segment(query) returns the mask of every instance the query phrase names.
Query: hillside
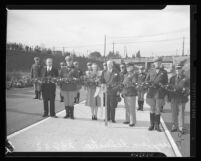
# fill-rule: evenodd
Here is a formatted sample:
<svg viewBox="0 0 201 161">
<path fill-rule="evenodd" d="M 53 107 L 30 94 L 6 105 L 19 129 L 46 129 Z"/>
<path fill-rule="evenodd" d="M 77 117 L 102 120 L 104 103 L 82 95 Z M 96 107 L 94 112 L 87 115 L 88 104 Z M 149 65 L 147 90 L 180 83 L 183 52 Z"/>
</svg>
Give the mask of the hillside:
<svg viewBox="0 0 201 161">
<path fill-rule="evenodd" d="M 40 54 L 42 53 L 33 52 L 29 53 L 21 51 L 17 52 L 15 51 L 7 50 L 6 57 L 6 71 L 9 72 L 21 71 L 25 72 L 29 72 L 32 64 L 34 63 L 34 57 L 38 56 L 41 60 L 41 62 L 44 66 L 45 64 L 45 59 L 49 57 L 54 59 L 54 66 L 57 68 L 59 68 L 59 64 L 61 61 L 65 61 L 64 56 L 60 55 Z M 90 61 L 91 62 L 96 62 L 102 69 L 102 62 L 95 60 L 90 59 L 85 57 L 75 57 L 75 59 L 74 60 L 79 62 L 80 63 L 80 67 L 82 70 L 86 70 L 86 63 Z"/>
</svg>

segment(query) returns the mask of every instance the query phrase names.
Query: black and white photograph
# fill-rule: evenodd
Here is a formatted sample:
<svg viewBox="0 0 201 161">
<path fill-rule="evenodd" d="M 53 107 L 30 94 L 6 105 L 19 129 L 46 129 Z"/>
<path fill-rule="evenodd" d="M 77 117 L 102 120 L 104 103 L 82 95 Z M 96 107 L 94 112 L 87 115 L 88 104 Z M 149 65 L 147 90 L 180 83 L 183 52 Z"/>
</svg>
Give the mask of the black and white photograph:
<svg viewBox="0 0 201 161">
<path fill-rule="evenodd" d="M 5 156 L 19 152 L 31 152 L 35 153 L 46 152 L 66 152 L 66 156 L 72 152 L 129 152 L 133 155 L 153 157 L 191 157 L 191 126 L 190 85 L 191 81 L 190 72 L 191 49 L 190 20 L 190 5 L 167 5 L 162 9 L 131 10 L 89 9 L 80 10 L 76 9 L 45 10 L 29 9 L 7 9 L 6 46 L 6 133 Z"/>
</svg>

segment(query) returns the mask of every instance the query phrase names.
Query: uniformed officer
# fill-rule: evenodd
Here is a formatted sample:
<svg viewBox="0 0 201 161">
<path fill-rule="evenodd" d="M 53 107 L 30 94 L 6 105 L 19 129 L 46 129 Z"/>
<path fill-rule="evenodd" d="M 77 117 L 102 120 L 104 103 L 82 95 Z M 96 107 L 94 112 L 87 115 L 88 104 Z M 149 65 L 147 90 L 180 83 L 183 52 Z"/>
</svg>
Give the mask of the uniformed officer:
<svg viewBox="0 0 201 161">
<path fill-rule="evenodd" d="M 123 85 L 123 89 L 122 93 L 124 96 L 125 103 L 126 107 L 126 120 L 129 124 L 129 126 L 134 126 L 136 123 L 136 104 L 137 88 L 136 90 L 137 76 L 135 72 L 134 74 L 134 67 L 132 63 L 129 63 L 127 66 L 127 74 L 124 75 Z"/>
<path fill-rule="evenodd" d="M 106 84 L 107 92 L 107 117 L 108 121 L 111 119 L 113 123 L 117 122 L 115 120 L 115 107 L 116 109 L 118 102 L 117 97 L 118 91 L 119 93 L 120 77 L 118 72 L 114 67 L 114 62 L 110 60 L 108 61 L 107 62 L 107 70 L 102 76 L 101 82 L 102 84 Z"/>
<path fill-rule="evenodd" d="M 165 90 L 162 87 L 161 89 L 161 85 L 164 85 L 168 83 L 168 80 L 167 71 L 162 68 L 161 69 L 162 58 L 160 57 L 154 59 L 154 66 L 155 66 L 147 75 L 145 80 L 146 82 L 150 82 L 153 86 L 149 88 L 147 93 L 146 100 L 147 104 L 150 105 L 150 124 L 149 130 L 154 130 L 154 128 L 155 126 L 155 130 L 159 131 L 160 132 L 161 130 L 159 126 L 160 124 L 160 109 L 163 102 L 163 100 L 166 94 Z"/>
<path fill-rule="evenodd" d="M 184 117 L 185 105 L 188 101 L 188 95 L 182 95 L 181 93 L 175 92 L 170 92 L 168 96 L 171 103 L 172 117 L 172 127 L 171 131 L 174 132 L 178 130 L 182 133 L 184 133 Z M 182 69 L 183 64 L 181 63 L 179 63 L 175 68 L 176 74 L 171 77 L 169 82 L 170 86 L 174 88 L 175 90 L 180 91 L 185 90 L 189 90 L 189 79 L 183 74 Z"/>
<path fill-rule="evenodd" d="M 107 65 L 104 61 L 103 65 L 103 69 L 102 74 L 103 76 L 104 74 L 107 70 Z M 104 91 L 103 96 L 103 106 L 105 106 L 105 97 L 106 95 Z"/>
<path fill-rule="evenodd" d="M 136 110 L 140 110 L 143 111 L 144 99 L 145 89 L 143 88 L 143 84 L 145 80 L 146 76 L 146 74 L 142 71 L 144 71 L 144 67 L 142 66 L 141 65 L 138 69 L 138 78 L 137 82 L 139 85 L 137 89 L 138 93 L 138 109 Z"/>
<path fill-rule="evenodd" d="M 31 78 L 33 79 L 37 79 L 41 77 L 41 73 L 42 67 L 40 64 L 40 58 L 38 57 L 36 57 L 34 58 L 35 64 L 32 65 L 31 70 Z M 34 85 L 35 95 L 34 99 L 40 99 L 41 95 L 41 86 L 37 81 L 33 83 L 35 84 Z"/>
<path fill-rule="evenodd" d="M 47 117 L 48 115 L 48 103 L 50 100 L 50 116 L 56 118 L 57 116 L 55 114 L 55 106 L 56 88 L 56 84 L 52 82 L 45 81 L 41 86 L 42 94 L 44 106 L 44 113 L 43 117 Z M 53 66 L 53 59 L 51 58 L 47 58 L 46 61 L 46 67 L 43 68 L 41 72 L 42 72 L 42 79 L 46 79 L 57 78 L 58 76 L 58 70 L 54 67 Z"/>
<path fill-rule="evenodd" d="M 78 73 L 79 80 L 81 80 L 83 76 L 84 74 L 82 70 L 81 70 L 79 66 L 79 62 L 75 61 L 73 64 Z M 78 81 L 77 88 L 77 94 L 74 100 L 74 103 L 79 103 L 80 97 L 80 91 L 82 87 L 81 81 L 79 83 Z"/>
<path fill-rule="evenodd" d="M 64 103 L 66 112 L 66 116 L 63 118 L 66 118 L 71 117 L 69 118 L 74 119 L 74 98 L 76 97 L 77 93 L 77 85 L 76 85 L 79 80 L 78 76 L 78 72 L 77 71 L 73 65 L 73 58 L 70 56 L 66 56 L 65 58 L 67 67 L 61 69 L 61 78 L 65 78 L 67 80 L 61 82 L 61 93 L 64 98 Z"/>
<path fill-rule="evenodd" d="M 59 77 L 61 74 L 61 69 L 65 67 L 65 63 L 63 62 L 61 62 L 60 64 Z M 59 84 L 60 86 L 60 102 L 63 102 L 64 99 L 62 95 L 61 94 L 61 84 Z"/>
<path fill-rule="evenodd" d="M 124 99 L 125 111 L 125 121 L 122 123 L 126 124 L 129 124 L 129 111 L 125 98 L 124 94 L 122 92 L 123 88 L 121 86 L 121 95 Z M 120 82 L 122 86 L 123 84 L 124 78 L 127 73 L 126 66 L 126 64 L 125 63 L 121 63 L 120 66 Z"/>
</svg>

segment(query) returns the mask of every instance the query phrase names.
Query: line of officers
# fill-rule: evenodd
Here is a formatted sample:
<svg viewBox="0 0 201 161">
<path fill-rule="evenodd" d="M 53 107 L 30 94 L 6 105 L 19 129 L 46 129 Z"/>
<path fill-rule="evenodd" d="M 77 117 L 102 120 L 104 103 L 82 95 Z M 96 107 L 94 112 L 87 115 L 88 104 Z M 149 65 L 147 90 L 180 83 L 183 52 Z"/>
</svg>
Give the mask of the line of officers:
<svg viewBox="0 0 201 161">
<path fill-rule="evenodd" d="M 86 77 L 95 79 L 100 87 L 106 86 L 107 90 L 107 94 L 104 94 L 104 101 L 106 95 L 107 99 L 107 108 L 107 119 L 115 124 L 115 110 L 122 97 L 124 99 L 125 107 L 125 119 L 124 124 L 129 124 L 130 127 L 135 126 L 136 122 L 136 102 L 138 102 L 138 110 L 143 111 L 144 98 L 144 94 L 147 93 L 146 98 L 146 102 L 150 107 L 150 125 L 148 129 L 150 131 L 154 130 L 161 131 L 160 126 L 160 119 L 161 113 L 165 104 L 165 97 L 167 96 L 167 101 L 171 102 L 172 118 L 172 132 L 177 131 L 184 133 L 184 115 L 185 105 L 188 101 L 188 96 L 183 96 L 176 93 L 168 93 L 161 88 L 150 88 L 146 89 L 142 86 L 133 86 L 134 83 L 152 82 L 154 85 L 160 84 L 164 85 L 168 83 L 172 85 L 174 88 L 179 89 L 190 88 L 190 84 L 183 73 L 182 67 L 182 63 L 176 65 L 176 73 L 168 80 L 167 72 L 162 65 L 162 59 L 160 56 L 154 60 L 154 67 L 146 73 L 143 67 L 136 68 L 133 63 L 123 64 L 120 65 L 120 72 L 115 66 L 114 62 L 110 60 L 103 64 L 103 70 L 101 71 L 96 63 L 87 63 L 87 71 L 83 72 L 79 67 L 79 62 L 74 62 L 71 56 L 65 57 L 66 65 L 62 61 L 60 71 L 53 67 L 53 60 L 50 58 L 46 59 L 46 67 L 41 67 L 39 57 L 34 58 L 35 62 L 32 66 L 31 73 L 32 78 L 48 76 L 66 78 L 77 78 L 78 81 L 74 81 L 66 83 L 65 82 L 60 84 L 61 94 L 60 92 L 61 102 L 64 102 L 66 112 L 66 116 L 63 118 L 69 118 L 74 119 L 74 104 L 79 102 L 80 93 L 79 92 L 83 85 L 81 80 Z M 40 99 L 41 91 L 44 104 L 44 113 L 43 117 L 48 117 L 48 101 L 50 101 L 50 116 L 57 117 L 55 114 L 55 104 L 54 104 L 56 92 L 56 85 L 53 83 L 44 83 L 42 84 L 34 83 L 36 98 Z M 91 107 L 92 120 L 97 120 L 98 107 L 100 107 L 101 101 L 99 96 L 94 97 L 97 85 L 98 84 L 89 86 L 84 85 L 84 88 L 87 92 L 86 105 Z"/>
</svg>

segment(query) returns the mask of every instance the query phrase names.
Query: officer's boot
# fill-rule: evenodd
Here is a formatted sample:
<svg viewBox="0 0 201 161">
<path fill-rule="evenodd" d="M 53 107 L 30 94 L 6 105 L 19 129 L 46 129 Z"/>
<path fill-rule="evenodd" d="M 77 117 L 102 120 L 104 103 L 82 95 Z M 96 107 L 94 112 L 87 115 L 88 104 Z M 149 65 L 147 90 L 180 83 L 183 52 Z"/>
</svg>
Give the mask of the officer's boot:
<svg viewBox="0 0 201 161">
<path fill-rule="evenodd" d="M 69 106 L 65 106 L 66 114 L 67 115 L 63 118 L 68 118 L 69 116 Z"/>
<path fill-rule="evenodd" d="M 154 123 L 155 117 L 155 113 L 150 113 L 150 125 L 148 129 L 150 131 L 154 130 Z"/>
<path fill-rule="evenodd" d="M 155 115 L 155 130 L 159 132 L 161 132 L 160 125 L 160 114 L 156 114 L 158 115 Z"/>
<path fill-rule="evenodd" d="M 143 111 L 143 109 L 144 101 L 141 101 L 141 111 Z"/>
<path fill-rule="evenodd" d="M 71 106 L 70 109 L 70 118 L 73 119 L 74 119 L 74 106 Z"/>
<path fill-rule="evenodd" d="M 38 91 L 38 98 L 40 101 L 41 97 L 41 91 Z"/>
<path fill-rule="evenodd" d="M 140 110 L 141 108 L 140 109 L 141 105 L 140 107 L 140 101 L 138 99 L 138 109 L 136 110 Z"/>
<path fill-rule="evenodd" d="M 38 99 L 38 91 L 35 90 L 35 95 L 34 99 Z"/>
</svg>

